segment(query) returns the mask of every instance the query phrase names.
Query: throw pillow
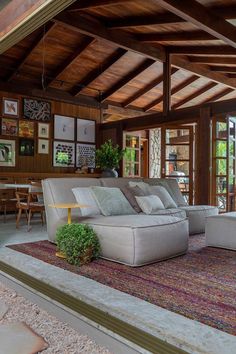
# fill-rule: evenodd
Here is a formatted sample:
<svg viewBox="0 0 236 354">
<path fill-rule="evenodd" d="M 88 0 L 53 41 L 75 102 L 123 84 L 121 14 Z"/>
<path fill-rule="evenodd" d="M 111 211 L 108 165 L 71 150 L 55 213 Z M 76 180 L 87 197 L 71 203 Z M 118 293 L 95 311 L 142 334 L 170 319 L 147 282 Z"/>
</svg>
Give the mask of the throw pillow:
<svg viewBox="0 0 236 354">
<path fill-rule="evenodd" d="M 112 188 L 104 187 L 92 186 L 91 189 L 93 193 L 101 212 L 104 216 L 119 215 L 125 215 L 136 214 L 135 210 L 132 208 L 128 201 L 125 197 L 121 190 L 118 188 Z"/>
<path fill-rule="evenodd" d="M 133 187 L 131 187 L 128 185 L 121 188 L 120 188 L 122 192 L 134 210 L 138 213 L 139 213 L 142 211 L 137 202 L 135 198 L 135 196 L 144 196 L 145 194 L 142 189 L 137 186 Z"/>
<path fill-rule="evenodd" d="M 88 205 L 88 207 L 80 208 L 79 210 L 79 214 L 80 216 L 84 216 L 101 215 L 101 213 L 90 187 L 79 187 L 77 188 L 73 188 L 72 191 L 78 204 L 81 204 Z"/>
<path fill-rule="evenodd" d="M 146 196 L 136 197 L 137 202 L 142 210 L 145 214 L 155 214 L 158 210 L 162 210 L 165 209 L 165 208 L 161 200 L 158 196 L 154 195 L 148 195 L 150 196 Z"/>
<path fill-rule="evenodd" d="M 167 190 L 162 186 L 150 186 L 150 189 L 153 195 L 157 195 L 161 200 L 164 205 L 165 208 L 168 209 L 173 208 L 177 208 L 177 205 Z"/>
<path fill-rule="evenodd" d="M 133 181 L 129 181 L 129 183 L 128 183 L 130 187 L 134 187 L 137 186 L 144 191 L 145 195 L 149 195 L 151 194 L 150 191 L 149 186 L 150 188 L 149 184 L 145 183 L 146 182 Z"/>
</svg>

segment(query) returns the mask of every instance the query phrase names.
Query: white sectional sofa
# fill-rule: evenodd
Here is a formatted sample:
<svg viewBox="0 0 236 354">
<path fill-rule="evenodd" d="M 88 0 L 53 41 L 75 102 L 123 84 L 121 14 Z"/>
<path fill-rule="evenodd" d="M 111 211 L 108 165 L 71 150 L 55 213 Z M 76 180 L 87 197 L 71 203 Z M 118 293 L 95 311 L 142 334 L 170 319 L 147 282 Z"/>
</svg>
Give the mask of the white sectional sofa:
<svg viewBox="0 0 236 354">
<path fill-rule="evenodd" d="M 98 179 L 92 178 L 53 178 L 44 180 L 42 184 L 43 188 L 47 222 L 48 237 L 51 242 L 55 242 L 55 236 L 57 227 L 67 222 L 67 211 L 62 209 L 57 209 L 48 207 L 49 204 L 62 203 L 77 203 L 71 188 L 98 186 L 123 188 L 130 181 L 143 181 L 152 185 L 160 184 L 165 187 L 171 195 L 178 207 L 173 209 L 160 210 L 156 215 L 147 215 L 142 213 L 133 215 L 123 215 L 107 216 L 99 215 L 88 217 L 78 217 L 78 209 L 72 210 L 72 220 L 75 222 L 82 222 L 90 224 L 97 233 L 101 246 L 101 257 L 132 266 L 138 266 L 177 256 L 186 253 L 188 246 L 188 241 L 189 233 L 197 233 L 204 232 L 206 217 L 210 215 L 218 215 L 218 209 L 210 206 L 187 206 L 177 184 L 176 179 L 151 179 L 103 178 Z"/>
</svg>

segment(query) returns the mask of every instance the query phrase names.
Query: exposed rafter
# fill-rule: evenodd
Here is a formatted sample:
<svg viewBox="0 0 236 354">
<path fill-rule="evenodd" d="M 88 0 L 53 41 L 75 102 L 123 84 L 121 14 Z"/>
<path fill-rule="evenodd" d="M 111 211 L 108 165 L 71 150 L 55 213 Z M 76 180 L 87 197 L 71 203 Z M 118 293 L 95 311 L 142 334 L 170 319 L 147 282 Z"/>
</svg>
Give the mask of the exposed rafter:
<svg viewBox="0 0 236 354">
<path fill-rule="evenodd" d="M 134 0 L 80 0 L 78 1 L 68 9 L 68 11 L 73 12 L 83 10 L 100 7 L 104 7 L 117 5 L 129 2 L 131 2 Z"/>
<path fill-rule="evenodd" d="M 176 86 L 171 89 L 171 95 L 173 95 L 180 91 L 194 82 L 199 79 L 199 77 L 195 75 L 192 75 L 191 77 L 185 80 Z M 150 103 L 146 106 L 145 105 L 144 110 L 145 112 L 150 110 L 154 108 L 156 105 L 160 104 L 163 100 L 163 96 L 160 96 L 160 97 Z"/>
<path fill-rule="evenodd" d="M 158 85 L 163 81 L 163 74 L 162 74 L 159 76 L 150 83 L 146 85 L 143 89 L 141 89 L 135 94 L 129 98 L 123 103 L 123 107 L 127 107 L 136 100 L 147 93 Z M 178 69 L 172 67 L 171 70 L 171 75 L 172 75 L 179 70 Z"/>
<path fill-rule="evenodd" d="M 202 104 L 210 102 L 213 102 L 225 96 L 234 91 L 233 89 L 227 88 L 225 89 L 224 89 L 220 92 L 214 95 L 209 98 L 206 99 L 202 102 L 200 103 Z"/>
<path fill-rule="evenodd" d="M 95 80 L 100 76 L 114 64 L 127 53 L 127 50 L 121 49 L 123 48 L 118 48 L 115 52 L 108 57 L 103 63 L 93 70 L 86 75 L 84 79 L 83 79 L 69 91 L 73 96 L 75 96 L 80 93 L 83 88 L 88 86 Z"/>
<path fill-rule="evenodd" d="M 236 73 L 236 65 L 235 67 L 229 66 L 211 66 L 210 68 L 212 71 L 224 73 Z"/>
<path fill-rule="evenodd" d="M 67 58 L 63 62 L 56 70 L 51 76 L 52 76 L 52 80 L 51 78 L 50 81 L 47 82 L 47 86 L 48 86 L 55 80 L 77 60 L 83 54 L 85 50 L 95 42 L 95 39 L 93 38 L 86 38 L 83 42 L 83 43 L 79 45 L 76 51 L 74 52 Z"/>
<path fill-rule="evenodd" d="M 218 56 L 223 55 L 221 56 L 232 55 L 236 55 L 236 49 L 231 47 L 232 46 L 223 45 L 219 46 L 213 45 L 211 46 L 170 46 L 166 47 L 169 53 L 177 55 L 196 55 L 194 54 L 203 55 L 211 55 Z"/>
<path fill-rule="evenodd" d="M 17 63 L 16 68 L 13 72 L 5 78 L 5 81 L 10 81 L 14 78 L 24 65 L 33 51 L 41 44 L 43 40 L 45 40 L 55 27 L 57 25 L 54 23 L 50 22 L 45 26 L 45 30 L 42 30 L 42 31 L 31 46 L 25 53 L 22 59 Z"/>
<path fill-rule="evenodd" d="M 210 82 L 212 83 L 209 83 L 200 89 L 198 90 L 186 97 L 182 100 L 178 102 L 172 106 L 172 109 L 176 109 L 182 106 L 188 102 L 199 96 L 208 91 L 217 85 L 218 84 L 214 82 Z"/>
<path fill-rule="evenodd" d="M 196 41 L 215 40 L 215 37 L 203 31 L 183 31 L 179 32 L 175 31 L 174 32 L 154 33 L 145 33 L 137 34 L 136 37 L 139 40 L 143 42 L 163 42 L 170 41 L 177 42 Z"/>
<path fill-rule="evenodd" d="M 101 95 L 100 101 L 103 102 L 106 100 L 116 92 L 126 85 L 132 80 L 135 78 L 145 70 L 155 63 L 154 62 L 154 61 L 150 59 L 147 59 L 137 67 L 116 83 L 109 89 L 106 92 Z"/>
<path fill-rule="evenodd" d="M 189 60 L 194 63 L 205 64 L 221 64 L 225 65 L 227 64 L 232 65 L 236 65 L 236 58 L 234 57 L 227 57 L 205 56 L 189 56 Z"/>
</svg>

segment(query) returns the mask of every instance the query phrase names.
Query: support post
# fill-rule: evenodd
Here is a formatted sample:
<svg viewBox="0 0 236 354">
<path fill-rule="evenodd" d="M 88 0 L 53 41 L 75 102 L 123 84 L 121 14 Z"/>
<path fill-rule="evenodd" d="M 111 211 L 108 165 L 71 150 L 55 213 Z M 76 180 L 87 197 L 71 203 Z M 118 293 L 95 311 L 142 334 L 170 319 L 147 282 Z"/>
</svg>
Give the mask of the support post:
<svg viewBox="0 0 236 354">
<path fill-rule="evenodd" d="M 163 114 L 166 115 L 167 115 L 170 110 L 171 106 L 171 62 L 170 55 L 171 54 L 167 53 L 166 58 L 166 62 L 163 63 Z"/>
</svg>

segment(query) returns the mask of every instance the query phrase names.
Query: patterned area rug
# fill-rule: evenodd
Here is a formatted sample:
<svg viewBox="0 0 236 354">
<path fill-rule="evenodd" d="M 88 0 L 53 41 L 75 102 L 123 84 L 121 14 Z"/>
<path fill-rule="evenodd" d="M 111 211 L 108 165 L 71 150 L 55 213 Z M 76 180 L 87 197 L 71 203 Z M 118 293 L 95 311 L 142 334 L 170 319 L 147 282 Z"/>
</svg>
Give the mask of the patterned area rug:
<svg viewBox="0 0 236 354">
<path fill-rule="evenodd" d="M 169 260 L 137 268 L 133 268 L 105 260 L 100 259 L 81 267 L 72 266 L 65 261 L 56 257 L 55 254 L 56 246 L 46 241 L 8 246 L 10 248 L 72 272 L 89 278 L 111 287 L 169 310 L 231 334 L 236 335 L 236 251 L 205 247 L 204 235 L 190 236 L 190 246 L 189 251 L 186 255 L 177 257 Z"/>
</svg>

